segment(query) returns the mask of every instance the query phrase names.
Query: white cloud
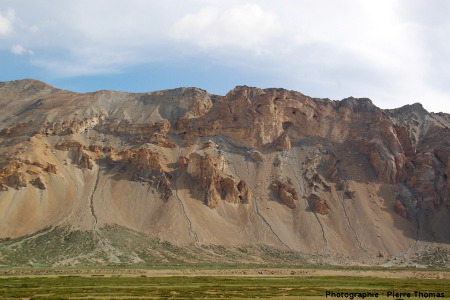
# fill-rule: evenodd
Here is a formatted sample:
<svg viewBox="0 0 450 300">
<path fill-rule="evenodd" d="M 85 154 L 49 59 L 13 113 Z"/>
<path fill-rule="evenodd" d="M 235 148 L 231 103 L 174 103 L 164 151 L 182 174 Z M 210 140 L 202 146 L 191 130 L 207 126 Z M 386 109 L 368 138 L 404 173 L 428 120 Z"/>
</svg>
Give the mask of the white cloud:
<svg viewBox="0 0 450 300">
<path fill-rule="evenodd" d="M 24 54 L 27 50 L 21 45 L 20 44 L 16 44 L 11 47 L 11 51 L 13 54 L 20 55 Z"/>
<path fill-rule="evenodd" d="M 6 10 L 6 13 L 2 13 L 0 10 L 0 36 L 10 34 L 13 30 L 13 26 L 12 24 L 14 20 L 14 16 L 15 14 L 13 9 L 10 8 Z"/>
<path fill-rule="evenodd" d="M 12 54 L 19 55 L 28 54 L 32 56 L 34 56 L 34 51 L 30 49 L 27 49 L 20 44 L 15 44 L 17 45 L 13 45 L 10 50 Z"/>
<path fill-rule="evenodd" d="M 172 31 L 173 36 L 179 40 L 191 42 L 198 45 L 203 48 L 217 48 L 223 46 L 231 46 L 244 49 L 260 46 L 281 32 L 281 26 L 277 20 L 277 16 L 270 12 L 263 10 L 258 4 L 240 4 L 222 10 L 217 6 L 212 6 L 204 8 L 195 13 L 186 15 L 174 24 Z"/>
</svg>

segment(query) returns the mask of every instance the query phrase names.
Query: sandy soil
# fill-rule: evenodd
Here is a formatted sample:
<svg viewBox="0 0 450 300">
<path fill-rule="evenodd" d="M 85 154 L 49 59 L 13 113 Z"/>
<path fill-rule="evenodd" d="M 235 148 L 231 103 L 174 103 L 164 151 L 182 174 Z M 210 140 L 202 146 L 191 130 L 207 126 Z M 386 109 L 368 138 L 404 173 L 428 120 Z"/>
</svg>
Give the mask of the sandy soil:
<svg viewBox="0 0 450 300">
<path fill-rule="evenodd" d="M 392 270 L 339 270 L 317 269 L 280 269 L 258 268 L 256 269 L 230 269 L 208 270 L 189 269 L 183 270 L 170 269 L 158 270 L 133 269 L 129 270 L 119 269 L 93 269 L 89 270 L 65 269 L 53 269 L 55 270 L 44 269 L 0 270 L 0 276 L 10 275 L 18 276 L 41 275 L 85 275 L 87 276 L 95 274 L 131 276 L 143 275 L 159 277 L 160 276 L 348 276 L 369 277 L 392 278 L 450 279 L 450 271 Z"/>
</svg>

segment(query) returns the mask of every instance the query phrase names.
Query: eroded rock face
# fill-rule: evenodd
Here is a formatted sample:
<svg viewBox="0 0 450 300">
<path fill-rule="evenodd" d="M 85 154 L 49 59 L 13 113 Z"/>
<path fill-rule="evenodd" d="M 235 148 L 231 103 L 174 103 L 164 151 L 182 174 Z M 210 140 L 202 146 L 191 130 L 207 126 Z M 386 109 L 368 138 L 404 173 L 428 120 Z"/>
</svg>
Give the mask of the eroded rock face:
<svg viewBox="0 0 450 300">
<path fill-rule="evenodd" d="M 248 153 L 251 159 L 252 158 L 254 161 L 259 162 L 263 162 L 265 160 L 263 155 L 258 150 L 252 149 L 252 150 L 248 152 Z"/>
<path fill-rule="evenodd" d="M 416 180 L 425 169 L 421 162 L 420 151 L 425 151 L 419 141 L 421 135 L 427 135 L 432 149 L 441 149 L 433 145 L 445 145 L 437 136 L 443 136 L 448 140 L 449 132 L 448 125 L 442 125 L 445 118 L 437 119 L 417 105 L 389 111 L 384 111 L 374 106 L 369 99 L 348 98 L 341 101 L 332 101 L 324 99 L 313 99 L 296 92 L 277 89 L 262 90 L 243 86 L 230 91 L 224 99 L 218 99 L 209 112 L 196 119 L 181 118 L 177 120 L 176 131 L 189 136 L 207 136 L 222 135 L 259 150 L 268 148 L 278 151 L 288 151 L 293 143 L 298 142 L 305 138 L 325 139 L 332 143 L 347 144 L 365 156 L 379 181 L 391 184 L 409 182 L 411 187 L 418 190 L 420 197 L 436 207 L 441 207 L 448 197 L 447 179 L 444 175 L 449 164 L 447 159 L 441 160 L 441 164 L 428 162 L 425 164 L 434 170 L 439 169 L 438 182 L 430 182 L 426 184 L 438 187 L 432 191 Z M 327 167 L 325 177 L 332 182 L 337 182 L 339 178 L 335 162 L 331 159 Z M 448 153 L 448 149 L 444 147 L 439 153 Z M 434 128 L 421 133 L 426 128 Z"/>
<path fill-rule="evenodd" d="M 405 218 L 407 217 L 407 214 L 405 206 L 401 202 L 397 200 L 394 205 L 393 207 L 396 213 L 402 217 Z"/>
<path fill-rule="evenodd" d="M 176 148 L 177 146 L 173 140 L 166 135 L 165 134 L 155 133 L 151 134 L 153 135 L 138 135 L 134 137 L 129 140 L 129 143 L 134 144 L 138 144 L 151 143 L 157 145 L 161 147 L 170 148 Z"/>
<path fill-rule="evenodd" d="M 39 176 L 34 179 L 35 180 L 30 181 L 31 184 L 38 188 L 42 190 L 46 189 L 46 186 L 44 180 Z"/>
<path fill-rule="evenodd" d="M 290 180 L 283 181 L 277 180 L 270 186 L 272 190 L 277 193 L 279 198 L 283 204 L 292 209 L 296 208 L 295 200 L 298 200 L 298 194 L 296 190 L 292 186 L 292 184 Z"/>
<path fill-rule="evenodd" d="M 46 118 L 36 133 L 47 135 L 68 135 L 81 132 L 90 130 L 99 124 L 105 119 L 105 115 L 94 114 L 92 117 L 81 119 L 83 120 L 66 120 L 61 122 L 59 121 L 50 121 Z"/>
<path fill-rule="evenodd" d="M 356 192 L 354 191 L 346 190 L 344 193 L 344 199 L 356 199 Z"/>
<path fill-rule="evenodd" d="M 173 130 L 169 121 L 165 121 L 154 123 L 133 123 L 129 120 L 106 120 L 99 125 L 97 125 L 95 129 L 101 132 L 106 132 L 111 133 L 117 135 L 126 135 L 124 134 L 133 135 L 141 135 L 150 136 L 157 133 L 165 135 Z"/>
<path fill-rule="evenodd" d="M 25 175 L 19 171 L 15 171 L 10 175 L 6 177 L 4 181 L 5 185 L 18 189 L 22 188 L 27 186 L 27 181 Z"/>
<path fill-rule="evenodd" d="M 220 183 L 221 195 L 224 200 L 231 203 L 240 203 L 241 199 L 239 198 L 240 194 L 239 190 L 238 190 L 236 181 L 232 178 L 230 177 L 226 177 L 222 179 L 221 178 Z"/>
<path fill-rule="evenodd" d="M 29 160 L 14 160 L 5 164 L 0 171 L 0 191 L 7 191 L 8 187 L 16 189 L 19 189 L 27 187 L 29 182 L 33 186 L 42 189 L 46 189 L 45 174 L 57 174 L 57 167 L 52 164 L 48 164 L 44 168 L 44 163 L 37 161 L 32 162 Z"/>
<path fill-rule="evenodd" d="M 438 153 L 427 152 L 423 152 L 415 155 L 411 161 L 411 165 L 408 171 L 409 175 L 406 184 L 418 192 L 422 199 L 424 207 L 428 207 L 434 209 L 438 209 L 443 205 L 448 208 L 450 203 L 449 198 L 449 183 L 448 178 L 450 174 L 449 171 L 449 164 L 450 166 L 448 155 L 435 155 Z"/>
<path fill-rule="evenodd" d="M 185 169 L 186 169 L 189 163 L 189 159 L 187 157 L 181 156 L 178 159 L 178 164 L 180 168 Z"/>
<path fill-rule="evenodd" d="M 44 170 L 48 173 L 56 174 L 57 172 L 57 167 L 53 164 L 48 164 L 46 168 Z"/>
<path fill-rule="evenodd" d="M 326 200 L 323 199 L 316 194 L 312 194 L 308 197 L 308 201 L 311 207 L 315 212 L 320 214 L 322 215 L 326 215 L 328 214 L 330 210 Z"/>
<path fill-rule="evenodd" d="M 280 241 L 295 249 L 319 251 L 308 246 L 319 245 L 317 218 L 308 214 L 326 215 L 323 231 L 327 237 L 337 234 L 349 245 L 355 245 L 354 233 L 346 234 L 349 219 L 352 225 L 371 226 L 355 230 L 368 235 L 364 247 L 391 254 L 409 243 L 418 219 L 424 223 L 419 227 L 441 234 L 440 241 L 448 244 L 448 213 L 450 209 L 449 158 L 450 117 L 446 114 L 429 114 L 418 104 L 395 110 L 383 110 L 376 107 L 367 99 L 348 98 L 341 101 L 311 98 L 294 91 L 237 87 L 225 96 L 215 96 L 194 87 L 138 94 L 103 91 L 94 93 L 78 94 L 49 87 L 19 83 L 0 83 L 0 197 L 9 201 L 12 196 L 43 195 L 42 199 L 57 197 L 74 197 L 74 207 L 84 207 L 88 196 L 99 206 L 114 202 L 115 207 L 131 207 L 137 211 L 117 212 L 118 217 L 107 221 L 122 220 L 125 225 L 159 235 L 163 230 L 180 230 L 174 240 L 186 234 L 185 217 L 181 220 L 178 203 L 174 196 L 176 188 L 190 190 L 177 193 L 195 229 L 204 226 L 198 235 L 201 242 L 208 242 L 217 223 L 224 225 L 225 237 L 236 243 L 252 241 L 281 245 Z M 369 237 L 373 232 L 372 224 L 376 223 L 392 236 L 399 237 L 399 227 L 406 232 L 410 224 L 413 229 L 400 240 L 391 242 L 390 248 Z M 191 198 L 196 198 L 214 211 L 189 207 Z M 283 231 L 278 239 L 267 234 L 267 224 L 273 226 L 274 232 Z M 273 208 L 271 201 L 273 196 L 289 209 Z M 55 225 L 44 217 L 33 223 Z M 329 250 L 342 248 L 330 239 Z M 317 231 L 309 236 L 297 234 L 309 229 Z M 66 182 L 68 189 L 55 189 L 55 185 Z M 252 202 L 261 210 L 261 216 L 254 213 Z M 342 214 L 343 200 L 350 216 Z M 165 238 L 172 239 L 172 232 L 165 231 Z M 390 216 L 392 212 L 402 216 L 404 220 Z M 192 235 L 179 240 L 192 242 Z M 42 189 L 38 192 L 27 193 L 32 189 Z M 387 202 L 393 209 L 384 209 Z M 13 207 L 20 201 L 11 201 Z M 0 235 L 9 231 L 1 229 Z M 59 211 L 72 209 L 61 207 Z M 396 222 L 388 227 L 393 218 Z"/>
<path fill-rule="evenodd" d="M 159 191 L 162 199 L 166 202 L 173 194 L 171 183 L 172 175 L 164 170 L 164 167 L 159 154 L 155 152 L 152 152 L 145 148 L 130 149 L 125 149 L 117 153 L 113 147 L 106 147 L 102 148 L 98 145 L 91 145 L 88 147 L 76 141 L 64 141 L 55 145 L 55 149 L 66 151 L 71 151 L 75 155 L 74 162 L 84 169 L 92 170 L 94 166 L 95 160 L 100 162 L 104 159 L 111 164 L 121 166 L 122 171 L 126 172 L 126 176 L 131 180 L 149 183 Z M 54 166 L 50 165 L 47 167 L 49 171 L 54 171 Z"/>
<path fill-rule="evenodd" d="M 190 175 L 199 185 L 204 194 L 204 203 L 211 208 L 216 208 L 219 204 L 221 200 L 236 204 L 241 203 L 250 203 L 252 195 L 245 181 L 238 182 L 230 175 L 226 174 L 226 164 L 224 161 L 223 157 L 214 158 L 212 155 L 195 152 L 190 155 L 188 160 L 187 171 Z"/>
<path fill-rule="evenodd" d="M 64 141 L 55 145 L 55 149 L 63 151 L 72 151 L 73 155 L 74 162 L 82 168 L 92 170 L 93 166 L 94 166 L 94 162 L 91 156 L 86 152 L 89 150 L 87 146 L 80 143 L 76 141 Z"/>
<path fill-rule="evenodd" d="M 161 161 L 160 155 L 155 152 L 150 152 L 145 148 L 139 148 L 137 149 L 129 150 L 125 149 L 121 151 L 117 154 L 118 162 L 121 164 L 129 166 L 137 173 L 143 176 L 148 177 L 154 175 L 160 175 L 164 173 Z"/>
<path fill-rule="evenodd" d="M 9 138 L 18 136 L 26 134 L 28 131 L 32 130 L 32 122 L 31 121 L 24 123 L 20 123 L 16 125 L 11 126 L 0 131 L 0 136 L 5 137 L 9 137 Z"/>
<path fill-rule="evenodd" d="M 241 180 L 237 186 L 238 190 L 240 193 L 239 197 L 242 203 L 247 204 L 251 202 L 252 197 L 252 193 L 249 188 L 247 184 L 244 180 Z"/>
<path fill-rule="evenodd" d="M 123 150 L 115 155 L 111 155 L 114 151 L 111 149 L 107 149 L 110 153 L 109 159 L 123 168 L 131 179 L 136 181 L 147 182 L 155 187 L 160 192 L 162 200 L 167 201 L 173 194 L 171 183 L 172 175 L 164 170 L 164 166 L 160 156 L 158 153 L 149 151 L 145 148 L 137 148 L 139 149 L 127 150 Z"/>
<path fill-rule="evenodd" d="M 340 179 L 339 174 L 336 164 L 337 166 L 338 161 L 334 155 L 328 155 L 328 159 L 326 161 L 324 165 L 324 174 L 326 179 L 337 184 Z"/>
<path fill-rule="evenodd" d="M 272 148 L 279 151 L 282 150 L 290 150 L 291 148 L 291 142 L 289 137 L 287 133 L 284 133 L 274 141 L 272 145 Z"/>
<path fill-rule="evenodd" d="M 12 162 L 7 164 L 0 172 L 0 186 L 2 186 L 2 190 L 7 190 L 6 186 L 17 189 L 19 189 L 27 186 L 27 181 L 25 176 L 23 173 L 23 164 L 17 161 Z"/>
</svg>

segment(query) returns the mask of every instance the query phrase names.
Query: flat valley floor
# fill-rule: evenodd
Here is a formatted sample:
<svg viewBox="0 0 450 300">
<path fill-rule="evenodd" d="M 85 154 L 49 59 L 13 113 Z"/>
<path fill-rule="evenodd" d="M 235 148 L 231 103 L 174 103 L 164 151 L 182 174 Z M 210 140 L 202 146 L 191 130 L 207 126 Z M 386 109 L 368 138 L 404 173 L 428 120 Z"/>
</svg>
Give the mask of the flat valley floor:
<svg viewBox="0 0 450 300">
<path fill-rule="evenodd" d="M 260 268 L 242 269 L 218 269 L 208 268 L 198 269 L 186 267 L 167 269 L 149 269 L 103 268 L 84 268 L 50 269 L 0 269 L 0 299 L 168 299 L 253 299 L 257 298 L 278 299 L 450 299 L 450 270 L 382 269 L 309 268 L 301 269 Z"/>
</svg>

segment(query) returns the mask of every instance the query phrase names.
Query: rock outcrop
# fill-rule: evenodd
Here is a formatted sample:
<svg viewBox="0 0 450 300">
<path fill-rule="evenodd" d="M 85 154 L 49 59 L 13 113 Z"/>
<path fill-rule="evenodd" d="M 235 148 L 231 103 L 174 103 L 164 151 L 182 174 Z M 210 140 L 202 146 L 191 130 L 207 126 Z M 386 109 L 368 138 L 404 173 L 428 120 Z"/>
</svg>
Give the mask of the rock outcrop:
<svg viewBox="0 0 450 300">
<path fill-rule="evenodd" d="M 312 98 L 297 92 L 280 89 L 262 89 L 239 86 L 224 96 L 212 95 L 198 88 L 186 88 L 137 94 L 108 91 L 82 94 L 61 90 L 33 80 L 0 83 L 0 208 L 0 238 L 24 236 L 58 224 L 96 234 L 108 226 L 118 225 L 144 234 L 138 239 L 153 238 L 178 244 L 213 245 L 264 245 L 328 257 L 353 260 L 358 258 L 375 263 L 425 242 L 450 244 L 450 118 L 448 114 L 428 113 L 419 103 L 392 110 L 379 109 L 368 99 L 347 98 L 340 101 Z"/>
<path fill-rule="evenodd" d="M 31 184 L 36 187 L 42 190 L 46 189 L 46 186 L 44 180 L 39 176 L 34 179 L 35 180 L 30 181 Z"/>
<path fill-rule="evenodd" d="M 393 207 L 396 213 L 401 216 L 401 217 L 406 218 L 407 216 L 406 208 L 405 207 L 401 201 L 397 200 L 394 205 Z"/>
<path fill-rule="evenodd" d="M 172 175 L 164 169 L 164 165 L 159 154 L 155 152 L 151 152 L 144 148 L 137 148 L 139 149 L 123 150 L 114 155 L 110 155 L 109 160 L 122 168 L 130 179 L 135 181 L 146 182 L 152 185 L 160 192 L 161 198 L 166 202 L 173 194 L 171 186 Z M 115 152 L 111 149 L 107 149 L 110 153 Z"/>
<path fill-rule="evenodd" d="M 308 201 L 311 207 L 315 212 L 320 214 L 322 215 L 326 215 L 328 214 L 330 210 L 328 205 L 326 201 L 316 194 L 312 194 L 308 197 Z"/>
<path fill-rule="evenodd" d="M 73 159 L 76 164 L 81 168 L 92 170 L 94 163 L 92 157 L 86 152 L 90 149 L 87 146 L 80 143 L 76 141 L 62 141 L 55 145 L 55 149 L 63 151 L 71 151 L 73 155 Z"/>
<path fill-rule="evenodd" d="M 0 172 L 0 184 L 2 190 L 7 190 L 6 186 L 17 189 L 19 189 L 27 186 L 27 180 L 25 175 L 23 172 L 23 164 L 17 161 L 14 161 L 7 164 Z"/>
<path fill-rule="evenodd" d="M 230 175 L 226 174 L 227 163 L 222 156 L 215 158 L 211 155 L 207 153 L 203 155 L 202 153 L 196 152 L 190 155 L 188 160 L 187 171 L 188 173 L 200 187 L 203 193 L 203 200 L 206 205 L 211 208 L 216 208 L 219 204 L 221 200 L 237 204 L 241 203 L 245 204 L 250 203 L 252 195 L 245 181 L 242 180 L 238 182 Z"/>
<path fill-rule="evenodd" d="M 295 200 L 298 200 L 298 194 L 296 190 L 292 187 L 292 183 L 288 178 L 286 181 L 282 180 L 276 180 L 276 181 L 272 183 L 271 188 L 273 191 L 277 193 L 279 198 L 283 204 L 284 204 L 291 209 L 293 209 L 296 207 Z"/>
</svg>

